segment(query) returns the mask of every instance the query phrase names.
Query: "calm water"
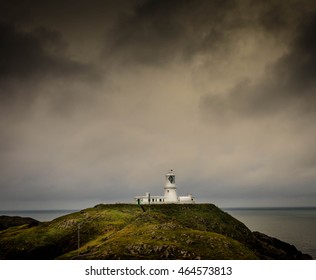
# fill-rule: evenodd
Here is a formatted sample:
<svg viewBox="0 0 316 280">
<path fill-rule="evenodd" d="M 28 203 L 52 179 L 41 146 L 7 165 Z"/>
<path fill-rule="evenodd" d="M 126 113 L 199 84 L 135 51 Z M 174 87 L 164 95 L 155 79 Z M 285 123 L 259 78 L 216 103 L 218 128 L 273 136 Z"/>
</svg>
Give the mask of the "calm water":
<svg viewBox="0 0 316 280">
<path fill-rule="evenodd" d="M 42 222 L 46 221 L 50 221 L 58 217 L 66 215 L 75 212 L 79 211 L 77 210 L 30 210 L 10 211 L 1 211 L 0 209 L 0 216 L 2 215 L 13 216 L 30 217 L 34 219 Z"/>
<path fill-rule="evenodd" d="M 246 209 L 239 208 L 231 209 L 223 209 L 228 213 L 245 224 L 251 231 L 258 231 L 286 242 L 294 245 L 299 250 L 310 255 L 316 260 L 316 208 L 244 208 Z"/>
</svg>

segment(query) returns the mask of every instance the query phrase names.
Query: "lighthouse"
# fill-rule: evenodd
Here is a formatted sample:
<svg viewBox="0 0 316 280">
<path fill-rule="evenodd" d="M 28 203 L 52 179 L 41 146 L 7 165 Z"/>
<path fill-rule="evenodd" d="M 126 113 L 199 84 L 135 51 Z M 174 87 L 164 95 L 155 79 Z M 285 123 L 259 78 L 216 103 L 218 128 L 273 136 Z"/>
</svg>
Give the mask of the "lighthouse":
<svg viewBox="0 0 316 280">
<path fill-rule="evenodd" d="M 164 195 L 165 199 L 163 200 L 167 203 L 176 203 L 178 202 L 178 198 L 176 190 L 175 179 L 175 174 L 173 170 L 170 170 L 166 175 L 166 182 L 164 188 Z"/>
<path fill-rule="evenodd" d="M 174 203 L 183 204 L 191 204 L 195 203 L 195 201 L 192 195 L 190 194 L 186 196 L 177 196 L 175 181 L 175 174 L 173 170 L 172 169 L 164 176 L 166 177 L 164 189 L 164 195 L 162 196 L 153 196 L 148 192 L 147 191 L 145 196 L 135 196 L 134 198 L 136 203 L 139 204 L 176 204 Z"/>
</svg>

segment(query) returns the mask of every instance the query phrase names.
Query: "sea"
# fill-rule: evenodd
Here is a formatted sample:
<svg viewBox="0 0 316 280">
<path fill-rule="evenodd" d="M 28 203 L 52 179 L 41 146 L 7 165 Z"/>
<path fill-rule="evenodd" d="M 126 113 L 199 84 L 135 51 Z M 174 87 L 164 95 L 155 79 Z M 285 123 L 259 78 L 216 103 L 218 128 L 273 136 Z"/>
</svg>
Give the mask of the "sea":
<svg viewBox="0 0 316 280">
<path fill-rule="evenodd" d="M 311 256 L 316 260 L 316 207 L 310 207 L 306 208 L 225 208 L 223 210 L 246 225 L 251 231 L 257 231 L 276 238 L 293 245 L 299 250 Z"/>
<path fill-rule="evenodd" d="M 79 211 L 80 210 L 0 210 L 0 215 L 12 216 L 29 217 L 41 222 L 50 221 L 56 218 L 72 213 Z"/>
<path fill-rule="evenodd" d="M 312 256 L 312 258 L 316 260 L 316 207 L 311 207 L 307 208 L 224 208 L 223 210 L 243 223 L 252 231 L 258 231 L 265 234 L 279 239 L 295 246 L 299 250 Z M 0 215 L 30 217 L 39 221 L 50 221 L 56 218 L 78 211 L 79 210 L 42 210 L 8 211 L 0 211 Z"/>
</svg>

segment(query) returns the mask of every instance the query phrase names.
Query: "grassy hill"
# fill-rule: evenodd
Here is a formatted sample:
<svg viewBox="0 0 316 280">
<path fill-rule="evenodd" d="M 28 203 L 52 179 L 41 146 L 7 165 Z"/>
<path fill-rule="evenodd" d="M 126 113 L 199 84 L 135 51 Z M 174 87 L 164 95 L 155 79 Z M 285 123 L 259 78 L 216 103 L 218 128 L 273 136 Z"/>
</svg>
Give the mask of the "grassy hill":
<svg viewBox="0 0 316 280">
<path fill-rule="evenodd" d="M 4 215 L 0 216 L 0 231 L 9 228 L 13 226 L 23 225 L 27 224 L 31 226 L 34 226 L 39 224 L 39 222 L 38 221 L 31 218 L 25 218 L 17 216 L 9 216 Z"/>
<path fill-rule="evenodd" d="M 297 251 L 295 247 L 276 239 L 260 233 L 252 232 L 243 224 L 228 214 L 211 204 L 176 205 L 152 205 L 149 213 L 147 205 L 145 213 L 138 205 L 124 204 L 100 205 L 61 217 L 49 222 L 30 225 L 21 225 L 9 228 L 0 232 L 0 259 L 154 259 L 307 259 L 311 257 Z M 79 231 L 79 250 L 78 247 L 78 227 Z"/>
</svg>

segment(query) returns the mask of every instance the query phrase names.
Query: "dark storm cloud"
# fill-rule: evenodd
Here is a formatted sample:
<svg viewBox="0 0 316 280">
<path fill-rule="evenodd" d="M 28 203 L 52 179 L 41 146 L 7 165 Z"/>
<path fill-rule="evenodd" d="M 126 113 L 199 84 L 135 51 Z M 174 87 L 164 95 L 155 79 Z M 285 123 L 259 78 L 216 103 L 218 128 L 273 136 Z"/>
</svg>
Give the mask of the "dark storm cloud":
<svg viewBox="0 0 316 280">
<path fill-rule="evenodd" d="M 202 108 L 225 117 L 226 119 L 238 115 L 248 117 L 276 114 L 292 110 L 294 114 L 298 114 L 297 109 L 301 112 L 316 113 L 316 78 L 316 33 L 314 32 L 316 27 L 316 13 L 311 13 L 302 18 L 297 30 L 293 31 L 294 37 L 292 41 L 289 45 L 289 51 L 273 64 L 266 68 L 265 77 L 260 81 L 256 83 L 246 79 L 239 83 L 231 90 L 223 96 L 215 95 L 207 95 L 201 99 L 201 104 Z"/>
<path fill-rule="evenodd" d="M 17 32 L 13 26 L 5 23 L 0 23 L 0 66 L 0 77 L 9 77 L 13 76 L 18 77 L 27 77 L 34 74 L 43 71 L 47 71 L 52 63 L 51 59 L 44 54 L 40 41 L 36 38 L 30 34 L 20 33 L 22 32 Z"/>
<path fill-rule="evenodd" d="M 316 24 L 316 12 L 305 16 L 298 29 L 296 37 L 291 45 L 290 53 L 281 58 L 276 67 L 276 73 L 281 80 L 280 82 L 284 84 L 287 90 L 293 94 L 303 97 L 314 96 L 316 95 L 315 89 L 316 83 L 315 76 L 316 78 L 316 36 L 315 32 Z"/>
<path fill-rule="evenodd" d="M 303 14 L 306 14 L 309 10 L 309 5 L 308 1 L 294 1 L 282 0 L 276 1 L 272 0 L 260 1 L 252 0 L 254 1 L 250 1 L 249 9 L 249 13 L 257 20 L 259 26 L 262 26 L 266 31 L 271 32 L 283 37 L 283 33 L 296 24 L 298 20 L 301 20 Z"/>
<path fill-rule="evenodd" d="M 295 1 L 268 1 L 202 0 L 196 1 L 192 0 L 184 1 L 179 0 L 171 1 L 147 0 L 130 8 L 130 12 L 122 15 L 106 37 L 104 55 L 107 61 L 139 63 L 150 65 L 161 65 L 174 61 L 189 61 L 199 54 L 212 54 L 220 53 L 225 57 L 234 45 L 233 35 L 244 29 L 263 30 L 273 36 L 278 36 L 281 41 L 291 35 L 286 33 L 298 23 L 309 8 L 308 2 L 304 1 L 299 4 Z"/>
<path fill-rule="evenodd" d="M 20 24 L 30 23 L 41 24 L 48 23 L 44 20 L 47 19 L 58 21 L 62 24 L 66 23 L 72 25 L 95 19 L 98 19 L 99 16 L 108 17 L 117 11 L 124 11 L 126 7 L 128 8 L 143 0 L 106 0 L 108 1 L 100 0 L 92 0 L 88 1 L 84 0 L 66 0 L 68 1 L 60 0 L 51 1 L 31 0 L 26 1 L 16 0 L 3 0 L 0 4 L 0 11 L 1 17 L 7 21 L 11 21 Z"/>
<path fill-rule="evenodd" d="M 49 74 L 62 76 L 65 75 L 74 75 L 83 73 L 85 69 L 83 65 L 61 56 L 50 55 L 45 49 L 47 45 L 51 48 L 60 48 L 63 44 L 59 34 L 44 28 L 36 30 L 32 33 L 17 31 L 14 26 L 4 23 L 0 23 L 0 77 L 21 77 L 28 78 L 34 74 L 41 75 Z"/>
<path fill-rule="evenodd" d="M 238 14 L 234 15 L 234 11 L 236 7 L 235 0 L 213 1 L 169 1 L 149 0 L 135 7 L 130 16 L 125 17 L 120 20 L 107 36 L 106 47 L 104 52 L 105 58 L 110 59 L 114 56 L 124 62 L 134 62 L 148 64 L 159 64 L 169 62 L 175 59 L 189 59 L 199 52 L 208 52 L 214 50 L 221 45 L 228 35 L 231 30 L 239 26 L 239 18 Z"/>
<path fill-rule="evenodd" d="M 42 27 L 30 32 L 20 31 L 16 29 L 14 25 L 2 22 L 0 25 L 0 98 L 2 105 L 6 106 L 18 103 L 23 102 L 25 106 L 33 102 L 38 95 L 47 95 L 38 89 L 42 81 L 56 79 L 64 80 L 68 79 L 68 84 L 74 79 L 79 78 L 87 82 L 96 82 L 99 78 L 95 67 L 91 65 L 81 63 L 68 58 L 64 53 L 67 45 L 58 32 Z M 61 103 L 66 103 L 67 98 L 71 98 L 70 93 L 67 97 L 67 90 L 60 89 L 60 95 L 64 95 L 64 99 Z"/>
</svg>

